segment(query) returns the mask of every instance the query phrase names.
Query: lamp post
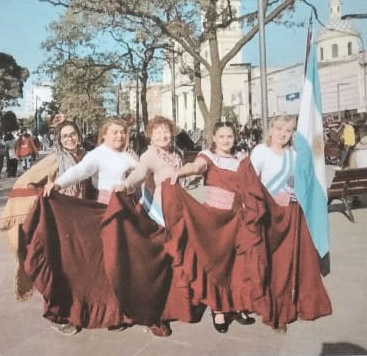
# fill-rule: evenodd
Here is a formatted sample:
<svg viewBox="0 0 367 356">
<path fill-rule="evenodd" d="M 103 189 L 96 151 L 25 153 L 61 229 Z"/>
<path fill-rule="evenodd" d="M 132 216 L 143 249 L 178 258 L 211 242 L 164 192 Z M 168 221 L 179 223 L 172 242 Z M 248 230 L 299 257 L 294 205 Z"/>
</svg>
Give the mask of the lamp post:
<svg viewBox="0 0 367 356">
<path fill-rule="evenodd" d="M 258 0 L 258 13 L 259 35 L 260 62 L 261 87 L 261 98 L 262 104 L 261 108 L 262 116 L 262 127 L 263 135 L 267 132 L 268 118 L 268 111 L 267 90 L 266 55 L 265 34 L 264 13 L 263 0 Z"/>
<path fill-rule="evenodd" d="M 358 34 L 359 40 L 361 41 L 362 47 L 362 64 L 363 68 L 362 69 L 364 92 L 364 101 L 365 111 L 367 115 L 367 63 L 365 55 L 366 53 L 364 42 L 363 38 L 362 38 L 361 34 Z M 346 14 L 342 16 L 341 17 L 342 20 L 349 19 L 367 19 L 367 13 L 361 13 L 357 14 Z"/>
<path fill-rule="evenodd" d="M 140 128 L 140 120 L 139 115 L 140 117 L 139 108 L 139 77 L 137 69 L 136 71 L 136 95 L 136 128 L 137 134 L 139 134 Z"/>
<path fill-rule="evenodd" d="M 340 122 L 341 120 L 341 115 L 340 98 L 340 88 L 341 86 L 345 86 L 349 84 L 347 83 L 338 83 L 337 86 L 337 102 L 338 118 Z"/>
<path fill-rule="evenodd" d="M 118 117 L 120 114 L 120 83 L 118 83 L 117 88 L 117 92 L 116 107 L 116 113 Z"/>
<path fill-rule="evenodd" d="M 174 43 L 170 43 L 171 55 L 171 78 L 172 106 L 172 118 L 175 124 L 176 124 L 176 102 L 175 83 L 175 52 Z"/>
<path fill-rule="evenodd" d="M 38 136 L 38 97 L 36 94 L 35 107 L 35 136 Z"/>
</svg>

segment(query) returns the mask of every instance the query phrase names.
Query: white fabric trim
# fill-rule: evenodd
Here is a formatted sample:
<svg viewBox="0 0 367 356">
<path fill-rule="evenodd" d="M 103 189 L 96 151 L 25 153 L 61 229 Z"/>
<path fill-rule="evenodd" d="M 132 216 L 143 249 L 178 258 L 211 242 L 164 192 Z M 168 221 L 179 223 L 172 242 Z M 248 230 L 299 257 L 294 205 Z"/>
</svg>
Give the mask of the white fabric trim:
<svg viewBox="0 0 367 356">
<path fill-rule="evenodd" d="M 215 166 L 216 165 L 218 168 L 227 170 L 235 172 L 237 171 L 240 163 L 240 160 L 236 157 L 226 157 L 220 156 L 214 153 L 211 150 L 207 149 L 209 150 L 204 150 L 199 153 L 204 155 L 211 159 L 211 160 Z"/>
</svg>

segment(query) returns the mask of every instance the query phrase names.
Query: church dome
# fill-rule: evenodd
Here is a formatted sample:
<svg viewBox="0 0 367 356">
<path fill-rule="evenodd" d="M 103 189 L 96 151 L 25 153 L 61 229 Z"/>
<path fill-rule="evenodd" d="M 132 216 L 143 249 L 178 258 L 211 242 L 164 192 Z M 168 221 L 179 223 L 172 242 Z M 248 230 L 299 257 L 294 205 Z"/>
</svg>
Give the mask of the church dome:
<svg viewBox="0 0 367 356">
<path fill-rule="evenodd" d="M 318 35 L 317 41 L 319 42 L 326 38 L 343 36 L 347 36 L 349 35 L 354 36 L 358 36 L 358 32 L 355 28 L 353 24 L 350 20 L 342 20 L 341 17 L 342 5 L 341 0 L 330 0 L 329 4 L 329 8 L 330 14 L 329 20 L 325 26 L 320 31 Z"/>
<path fill-rule="evenodd" d="M 359 51 L 359 33 L 355 28 L 353 24 L 350 20 L 343 20 L 341 17 L 341 0 L 330 0 L 329 4 L 330 16 L 326 25 L 319 32 L 316 40 L 318 47 L 318 58 L 320 62 L 344 61 L 349 59 L 353 56 L 357 55 Z"/>
</svg>

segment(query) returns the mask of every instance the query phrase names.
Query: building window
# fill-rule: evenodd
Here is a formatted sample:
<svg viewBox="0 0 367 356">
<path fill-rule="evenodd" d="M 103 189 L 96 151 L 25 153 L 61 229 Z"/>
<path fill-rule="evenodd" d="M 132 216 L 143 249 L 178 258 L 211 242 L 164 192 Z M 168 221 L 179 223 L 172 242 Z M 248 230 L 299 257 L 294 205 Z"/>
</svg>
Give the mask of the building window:
<svg viewBox="0 0 367 356">
<path fill-rule="evenodd" d="M 332 56 L 333 58 L 337 58 L 338 56 L 338 46 L 337 44 L 333 44 L 332 47 Z"/>
<path fill-rule="evenodd" d="M 323 61 L 324 59 L 324 51 L 322 46 L 320 49 L 320 60 Z"/>
<path fill-rule="evenodd" d="M 352 42 L 348 42 L 348 55 L 352 55 Z"/>
</svg>

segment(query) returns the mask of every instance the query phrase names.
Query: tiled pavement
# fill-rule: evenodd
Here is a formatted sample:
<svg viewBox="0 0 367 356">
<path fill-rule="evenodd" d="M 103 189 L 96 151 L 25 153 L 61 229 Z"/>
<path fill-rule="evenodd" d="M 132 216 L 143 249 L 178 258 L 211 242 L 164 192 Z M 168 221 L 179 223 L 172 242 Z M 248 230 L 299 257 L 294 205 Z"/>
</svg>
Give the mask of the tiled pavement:
<svg viewBox="0 0 367 356">
<path fill-rule="evenodd" d="M 258 317 L 256 324 L 249 326 L 242 326 L 233 322 L 228 333 L 224 335 L 219 334 L 213 329 L 210 314 L 207 312 L 199 324 L 172 323 L 173 335 L 167 338 L 157 338 L 142 327 L 137 326 L 122 332 L 115 332 L 104 330 L 83 330 L 75 336 L 64 336 L 51 329 L 48 321 L 42 318 L 42 298 L 37 294 L 24 303 L 15 300 L 13 289 L 13 280 L 14 258 L 8 250 L 4 238 L 0 240 L 0 356 L 69 356 L 169 356 L 228 356 L 263 355 L 367 355 L 367 208 L 362 208 L 354 211 L 356 223 L 351 223 L 339 212 L 330 213 L 331 231 L 331 255 L 332 271 L 324 280 L 333 304 L 333 315 L 311 322 L 299 321 L 289 326 L 287 334 L 279 333 L 262 324 Z M 3 196 L 11 184 L 11 180 L 0 179 L 0 206 L 4 205 Z"/>
</svg>

